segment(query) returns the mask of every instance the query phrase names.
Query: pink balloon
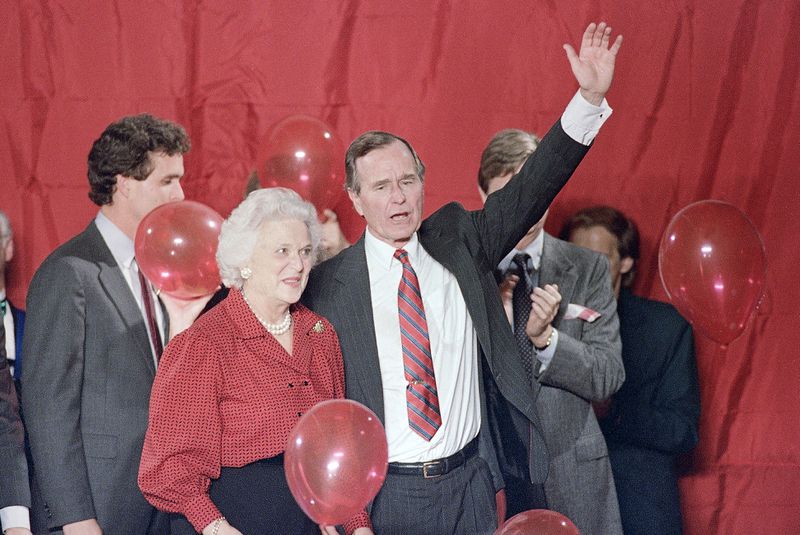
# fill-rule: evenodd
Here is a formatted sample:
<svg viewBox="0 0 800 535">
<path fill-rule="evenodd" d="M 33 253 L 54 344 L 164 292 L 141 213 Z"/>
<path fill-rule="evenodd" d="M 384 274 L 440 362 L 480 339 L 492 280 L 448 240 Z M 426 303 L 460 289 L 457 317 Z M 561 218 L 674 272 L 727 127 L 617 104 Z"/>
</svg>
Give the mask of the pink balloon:
<svg viewBox="0 0 800 535">
<path fill-rule="evenodd" d="M 508 520 L 495 532 L 495 535 L 581 535 L 576 526 L 565 516 L 555 511 L 540 509 L 534 509 L 519 513 Z"/>
<path fill-rule="evenodd" d="M 692 324 L 694 328 L 721 344 L 728 344 L 741 334 L 763 295 L 766 275 L 766 257 L 763 243 L 757 230 L 747 216 L 730 204 L 720 201 L 706 200 L 691 204 L 681 210 L 672 218 L 663 235 L 659 250 L 659 269 L 662 283 L 672 303 Z"/>
<path fill-rule="evenodd" d="M 286 187 L 294 190 L 305 199 L 314 204 L 320 213 L 327 208 L 334 208 L 343 190 L 344 151 L 339 139 L 328 125 L 319 119 L 304 115 L 293 115 L 283 119 L 271 127 L 260 145 L 258 160 L 258 171 L 262 187 Z"/>
<path fill-rule="evenodd" d="M 215 257 L 222 218 L 217 212 L 205 205 L 194 201 L 180 201 L 162 205 L 147 214 L 140 223 L 134 240 L 136 260 L 141 270 L 156 288 L 176 298 L 189 299 L 207 295 L 214 292 L 220 284 L 219 272 Z"/>
<path fill-rule="evenodd" d="M 320 524 L 333 525 L 341 524 L 358 512 L 376 495 L 384 481 L 387 470 L 388 449 L 384 429 L 376 415 L 360 403 L 350 400 L 339 399 L 320 402 L 302 416 L 289 435 L 284 460 L 285 471 L 290 490 L 298 504 L 311 519 Z"/>
</svg>

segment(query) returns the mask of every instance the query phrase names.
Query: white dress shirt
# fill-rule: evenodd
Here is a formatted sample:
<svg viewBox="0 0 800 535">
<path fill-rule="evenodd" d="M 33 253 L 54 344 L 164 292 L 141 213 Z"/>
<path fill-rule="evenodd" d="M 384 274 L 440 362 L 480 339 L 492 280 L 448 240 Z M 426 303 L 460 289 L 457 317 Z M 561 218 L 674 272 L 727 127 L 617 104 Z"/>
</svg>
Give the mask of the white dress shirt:
<svg viewBox="0 0 800 535">
<path fill-rule="evenodd" d="M 8 302 L 2 319 L 5 330 L 5 346 L 7 359 L 12 362 L 16 360 L 15 328 L 13 315 L 10 306 Z M 0 301 L 6 299 L 6 294 L 5 289 L 0 289 Z M 13 377 L 14 369 L 13 363 L 10 367 L 10 371 Z"/>
<path fill-rule="evenodd" d="M 431 257 L 418 242 L 416 233 L 403 249 L 408 252 L 409 260 L 418 277 L 429 333 L 442 425 L 429 443 L 409 428 L 406 401 L 407 382 L 404 372 L 398 310 L 398 289 L 403 269 L 400 261 L 393 257 L 395 248 L 377 239 L 367 230 L 365 237 L 365 246 L 370 283 L 370 288 L 383 389 L 385 422 L 390 462 L 421 462 L 448 456 L 460 450 L 476 436 L 480 427 L 480 408 L 478 392 L 477 359 L 477 337 L 459 286 L 454 276 Z"/>
<path fill-rule="evenodd" d="M 101 212 L 98 212 L 95 223 L 101 235 L 109 248 L 125 279 L 138 305 L 146 326 L 149 331 L 145 307 L 142 301 L 142 295 L 138 275 L 138 266 L 134 257 L 134 242 Z M 164 316 L 158 299 L 150 287 L 158 327 L 162 340 L 166 340 L 164 333 Z M 157 359 L 151 336 L 147 336 L 150 346 L 154 361 L 157 366 Z"/>
</svg>

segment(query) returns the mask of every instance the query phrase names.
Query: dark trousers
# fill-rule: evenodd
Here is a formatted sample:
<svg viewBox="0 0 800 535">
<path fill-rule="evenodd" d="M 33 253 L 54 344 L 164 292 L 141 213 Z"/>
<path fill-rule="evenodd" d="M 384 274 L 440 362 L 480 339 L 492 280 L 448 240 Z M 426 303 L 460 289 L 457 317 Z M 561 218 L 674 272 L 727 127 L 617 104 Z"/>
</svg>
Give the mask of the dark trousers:
<svg viewBox="0 0 800 535">
<path fill-rule="evenodd" d="M 478 456 L 474 456 L 461 466 L 442 476 L 426 479 L 420 476 L 388 474 L 383 486 L 373 503 L 370 513 L 375 533 L 382 535 L 492 535 L 497 527 L 495 494 L 491 473 L 485 461 Z"/>
<path fill-rule="evenodd" d="M 283 468 L 283 454 L 279 456 L 255 462 L 240 468 L 223 467 L 219 478 L 213 481 L 209 489 L 209 497 L 229 523 L 245 535 L 319 535 L 320 531 L 317 525 L 302 512 L 290 492 Z M 183 515 L 172 515 L 170 535 L 193 535 L 197 533 Z"/>
</svg>

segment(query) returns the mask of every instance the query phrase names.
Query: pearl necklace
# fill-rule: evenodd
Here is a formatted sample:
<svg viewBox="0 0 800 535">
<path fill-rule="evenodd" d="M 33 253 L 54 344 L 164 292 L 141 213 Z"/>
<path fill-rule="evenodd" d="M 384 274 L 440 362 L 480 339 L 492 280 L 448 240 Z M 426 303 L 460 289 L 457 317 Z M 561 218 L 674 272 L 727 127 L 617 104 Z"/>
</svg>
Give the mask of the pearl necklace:
<svg viewBox="0 0 800 535">
<path fill-rule="evenodd" d="M 249 308 L 256 318 L 269 333 L 276 336 L 282 335 L 289 331 L 292 324 L 292 320 L 290 310 L 287 309 L 286 313 L 280 324 L 274 324 L 267 322 L 258 315 L 248 300 L 244 292 L 242 292 L 242 295 Z"/>
</svg>

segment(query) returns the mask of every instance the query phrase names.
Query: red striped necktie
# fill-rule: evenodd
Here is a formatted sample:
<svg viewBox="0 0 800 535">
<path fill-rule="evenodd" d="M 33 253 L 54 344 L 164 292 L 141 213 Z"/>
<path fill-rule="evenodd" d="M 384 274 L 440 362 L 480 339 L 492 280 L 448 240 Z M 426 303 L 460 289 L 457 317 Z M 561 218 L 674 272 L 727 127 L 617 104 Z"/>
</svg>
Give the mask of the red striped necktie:
<svg viewBox="0 0 800 535">
<path fill-rule="evenodd" d="M 427 441 L 431 440 L 442 423 L 426 318 L 417 277 L 409 261 L 407 251 L 398 248 L 393 255 L 402 263 L 403 273 L 398 290 L 398 298 L 399 320 L 405 377 L 408 382 L 406 390 L 408 420 L 410 428 Z"/>
</svg>

